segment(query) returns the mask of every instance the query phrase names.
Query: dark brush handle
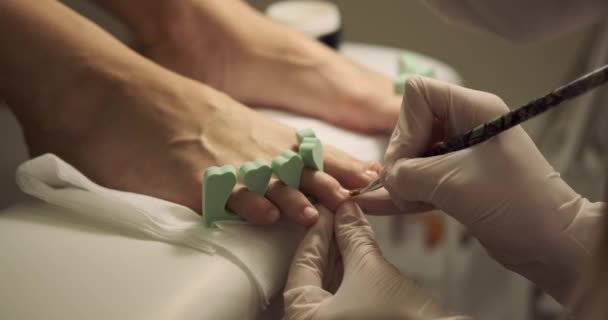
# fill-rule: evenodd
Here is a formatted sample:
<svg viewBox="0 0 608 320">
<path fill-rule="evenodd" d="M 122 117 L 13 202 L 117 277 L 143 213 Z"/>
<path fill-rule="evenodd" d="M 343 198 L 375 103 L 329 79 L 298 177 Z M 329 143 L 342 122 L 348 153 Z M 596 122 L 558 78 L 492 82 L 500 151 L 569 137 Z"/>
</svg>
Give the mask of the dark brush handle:
<svg viewBox="0 0 608 320">
<path fill-rule="evenodd" d="M 605 65 L 567 84 L 556 89 L 543 97 L 536 99 L 489 122 L 478 126 L 470 131 L 458 136 L 452 138 L 445 142 L 440 143 L 431 148 L 423 157 L 427 157 L 445 154 L 451 152 L 461 150 L 485 141 L 496 135 L 501 133 L 546 111 L 551 109 L 564 101 L 571 99 L 589 91 L 607 82 L 608 82 L 608 65 Z"/>
</svg>

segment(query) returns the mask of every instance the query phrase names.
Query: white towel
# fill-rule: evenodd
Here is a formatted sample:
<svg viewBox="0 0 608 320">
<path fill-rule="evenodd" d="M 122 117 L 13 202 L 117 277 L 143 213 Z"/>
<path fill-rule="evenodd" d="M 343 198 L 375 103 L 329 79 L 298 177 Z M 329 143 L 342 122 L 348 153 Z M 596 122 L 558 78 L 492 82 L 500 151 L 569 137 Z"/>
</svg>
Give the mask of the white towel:
<svg viewBox="0 0 608 320">
<path fill-rule="evenodd" d="M 21 164 L 17 171 L 17 183 L 24 192 L 51 204 L 68 209 L 72 212 L 86 217 L 95 223 L 106 223 L 118 227 L 116 232 L 134 232 L 158 241 L 187 246 L 208 254 L 220 254 L 231 260 L 243 269 L 258 290 L 262 307 L 267 306 L 271 298 L 282 290 L 293 253 L 303 233 L 303 229 L 290 223 L 281 223 L 270 226 L 255 226 L 238 222 L 219 222 L 218 228 L 210 229 L 203 226 L 200 216 L 186 207 L 160 199 L 138 194 L 108 189 L 94 183 L 73 167 L 54 155 L 47 154 Z"/>
</svg>

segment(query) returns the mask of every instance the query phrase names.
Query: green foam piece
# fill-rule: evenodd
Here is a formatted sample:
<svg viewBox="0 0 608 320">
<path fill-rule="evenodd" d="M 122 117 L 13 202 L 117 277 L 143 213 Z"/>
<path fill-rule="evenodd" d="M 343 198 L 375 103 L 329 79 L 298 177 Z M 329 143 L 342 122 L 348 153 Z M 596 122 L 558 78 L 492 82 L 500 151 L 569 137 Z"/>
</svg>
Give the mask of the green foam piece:
<svg viewBox="0 0 608 320">
<path fill-rule="evenodd" d="M 410 72 L 410 73 L 418 68 L 419 60 L 419 59 L 415 57 L 415 56 L 408 52 L 404 52 L 399 55 L 398 60 L 398 73 L 403 73 Z"/>
<path fill-rule="evenodd" d="M 394 93 L 397 95 L 403 95 L 405 90 L 405 84 L 408 79 L 414 76 L 416 76 L 416 74 L 408 73 L 401 73 L 394 81 Z"/>
<path fill-rule="evenodd" d="M 414 73 L 416 74 L 430 78 L 435 78 L 436 76 L 436 74 L 434 68 L 431 66 L 426 66 L 426 67 L 415 70 Z"/>
<path fill-rule="evenodd" d="M 301 174 L 304 164 L 302 159 L 300 155 L 290 150 L 286 150 L 280 155 L 274 158 L 272 162 L 272 168 L 273 172 L 277 175 L 280 180 L 290 187 L 295 189 L 299 189 Z"/>
<path fill-rule="evenodd" d="M 406 52 L 399 55 L 398 68 L 398 73 L 401 74 L 407 73 L 425 76 L 428 77 L 433 78 L 436 76 L 434 67 L 430 64 L 422 61 L 410 53 Z"/>
<path fill-rule="evenodd" d="M 316 136 L 313 130 L 309 128 L 304 128 L 297 131 L 297 133 L 298 143 L 302 143 L 302 141 L 305 137 L 309 137 L 316 138 Z"/>
<path fill-rule="evenodd" d="M 212 227 L 216 221 L 227 220 L 243 220 L 240 216 L 226 209 L 226 203 L 237 181 L 236 169 L 230 165 L 226 165 L 221 167 L 213 166 L 206 169 L 203 180 L 203 221 L 207 227 Z"/>
<path fill-rule="evenodd" d="M 259 195 L 264 196 L 268 188 L 268 184 L 272 175 L 272 170 L 268 164 L 264 159 L 258 158 L 256 160 L 242 164 L 239 170 L 239 176 L 249 191 L 251 191 Z"/>
<path fill-rule="evenodd" d="M 302 158 L 305 166 L 311 168 L 321 171 L 323 171 L 323 147 L 320 140 L 314 137 L 305 137 L 302 141 L 299 146 L 299 154 Z"/>
</svg>

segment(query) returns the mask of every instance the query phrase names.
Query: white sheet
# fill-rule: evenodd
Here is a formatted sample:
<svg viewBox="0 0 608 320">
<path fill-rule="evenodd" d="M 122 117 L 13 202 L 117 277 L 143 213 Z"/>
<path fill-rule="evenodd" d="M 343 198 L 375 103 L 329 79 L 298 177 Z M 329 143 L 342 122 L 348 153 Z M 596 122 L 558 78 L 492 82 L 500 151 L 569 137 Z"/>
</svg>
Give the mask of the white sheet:
<svg viewBox="0 0 608 320">
<path fill-rule="evenodd" d="M 97 223 L 114 226 L 151 239 L 190 247 L 209 254 L 219 253 L 240 267 L 251 279 L 259 292 L 263 308 L 267 305 L 271 297 L 282 289 L 282 283 L 276 280 L 285 278 L 291 255 L 304 229 L 288 222 L 262 227 L 238 222 L 218 222 L 218 228 L 207 228 L 202 225 L 200 216 L 188 208 L 156 198 L 143 195 L 104 188 L 92 182 L 74 168 L 52 154 L 47 154 L 26 162 L 17 169 L 17 182 L 25 193 Z"/>
</svg>

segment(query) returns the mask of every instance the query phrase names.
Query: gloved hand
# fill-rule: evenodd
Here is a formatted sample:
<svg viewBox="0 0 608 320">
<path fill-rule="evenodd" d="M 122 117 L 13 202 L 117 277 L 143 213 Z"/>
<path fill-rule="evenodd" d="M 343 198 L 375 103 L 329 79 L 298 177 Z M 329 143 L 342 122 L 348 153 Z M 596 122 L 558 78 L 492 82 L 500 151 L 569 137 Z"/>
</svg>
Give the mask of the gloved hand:
<svg viewBox="0 0 608 320">
<path fill-rule="evenodd" d="M 382 255 L 376 242 L 371 228 L 359 207 L 351 202 L 347 202 L 336 211 L 334 224 L 334 215 L 326 209 L 320 208 L 320 218 L 303 239 L 296 253 L 291 266 L 284 296 L 286 320 L 327 319 L 467 319 L 463 317 L 440 318 L 448 314 L 439 307 L 431 295 L 400 274 Z M 344 273 L 338 290 L 333 294 L 323 288 L 324 279 L 328 270 L 328 257 L 335 229 L 336 242 L 343 261 Z"/>
<path fill-rule="evenodd" d="M 498 262 L 534 281 L 562 303 L 576 284 L 595 238 L 593 225 L 599 217 L 601 205 L 591 203 L 572 190 L 546 161 L 533 142 L 519 125 L 481 144 L 464 150 L 434 157 L 418 158 L 434 141 L 430 138 L 438 132 L 443 132 L 442 141 L 459 134 L 510 111 L 505 103 L 497 96 L 444 83 L 434 80 L 417 77 L 407 81 L 399 122 L 390 141 L 385 157 L 385 167 L 381 175 L 385 188 L 369 195 L 362 195 L 358 201 L 365 211 L 410 212 L 432 207 L 440 209 L 464 224 Z M 441 126 L 432 125 L 438 118 Z"/>
</svg>

